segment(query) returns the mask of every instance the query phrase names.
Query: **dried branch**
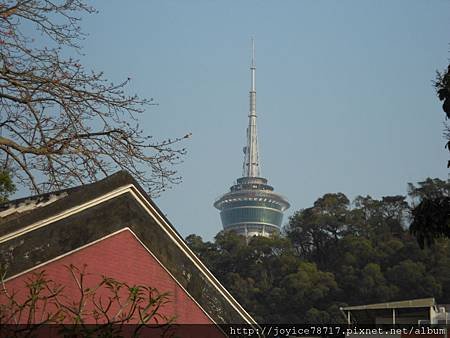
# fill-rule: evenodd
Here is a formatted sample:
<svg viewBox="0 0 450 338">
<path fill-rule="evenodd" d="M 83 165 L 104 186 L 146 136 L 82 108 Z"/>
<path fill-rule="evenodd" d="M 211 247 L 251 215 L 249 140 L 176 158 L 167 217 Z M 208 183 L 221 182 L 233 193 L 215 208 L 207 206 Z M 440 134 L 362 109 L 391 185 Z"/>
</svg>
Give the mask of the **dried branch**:
<svg viewBox="0 0 450 338">
<path fill-rule="evenodd" d="M 146 135 L 138 122 L 138 116 L 154 102 L 135 96 L 125 94 L 125 88 L 130 79 L 118 84 L 109 83 L 102 74 L 84 70 L 79 60 L 61 57 L 62 47 L 80 50 L 79 42 L 85 37 L 79 28 L 80 13 L 95 13 L 94 9 L 78 0 L 60 0 L 55 2 L 46 0 L 0 0 L 0 165 L 14 174 L 18 183 L 26 186 L 35 192 L 45 192 L 91 182 L 120 169 L 129 171 L 152 195 L 156 195 L 172 184 L 181 181 L 172 167 L 182 160 L 186 150 L 178 147 L 179 142 L 191 135 L 179 138 L 157 141 Z M 50 38 L 53 44 L 41 45 L 23 32 L 23 26 L 34 24 L 44 37 Z"/>
<path fill-rule="evenodd" d="M 174 317 L 167 317 L 161 313 L 161 308 L 170 301 L 168 293 L 161 293 L 149 286 L 141 285 L 130 285 L 105 276 L 100 277 L 100 282 L 86 286 L 86 276 L 91 275 L 86 272 L 86 265 L 80 269 L 70 264 L 67 268 L 72 280 L 75 284 L 78 296 L 74 294 L 66 293 L 64 286 L 49 279 L 45 271 L 36 272 L 26 281 L 23 289 L 11 293 L 3 279 L 1 279 L 0 300 L 0 334 L 4 335 L 6 329 L 8 335 L 20 331 L 31 332 L 36 330 L 44 324 L 76 324 L 66 328 L 67 333 L 77 333 L 85 336 L 100 332 L 120 330 L 122 324 L 136 324 L 135 328 L 136 332 L 150 324 L 157 328 L 167 326 L 174 322 Z M 95 326 L 84 325 L 96 323 Z"/>
</svg>

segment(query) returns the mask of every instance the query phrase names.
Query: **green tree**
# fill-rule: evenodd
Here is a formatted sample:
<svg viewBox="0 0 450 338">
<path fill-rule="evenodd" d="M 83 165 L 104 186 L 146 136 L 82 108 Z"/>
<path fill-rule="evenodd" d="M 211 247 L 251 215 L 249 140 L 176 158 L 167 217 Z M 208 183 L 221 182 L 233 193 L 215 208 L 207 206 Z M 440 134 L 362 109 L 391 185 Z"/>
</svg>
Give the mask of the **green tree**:
<svg viewBox="0 0 450 338">
<path fill-rule="evenodd" d="M 399 235 L 403 233 L 406 226 L 409 211 L 409 207 L 405 196 L 396 195 L 398 196 L 383 196 L 381 200 L 376 200 L 369 196 L 359 196 L 355 198 L 354 203 L 355 208 L 351 210 L 352 225 L 357 233 L 377 241 L 384 241 L 389 240 L 392 235 Z"/>
<path fill-rule="evenodd" d="M 427 273 L 432 276 L 441 284 L 442 288 L 442 295 L 439 299 L 440 302 L 444 304 L 449 304 L 450 302 L 450 240 L 441 238 L 436 241 L 433 247 L 427 250 L 421 250 L 422 252 L 425 251 L 427 259 L 423 260 L 427 268 Z"/>
<path fill-rule="evenodd" d="M 377 231 L 377 226 L 380 224 L 382 216 L 380 212 L 380 201 L 374 199 L 368 195 L 366 196 L 357 196 L 353 202 L 355 208 L 352 209 L 350 213 L 351 225 L 351 229 L 353 233 L 367 238 L 375 238 Z"/>
<path fill-rule="evenodd" d="M 387 279 L 391 281 L 401 292 L 400 296 L 404 299 L 409 299 L 429 297 L 434 297 L 439 298 L 442 293 L 442 286 L 435 278 L 435 277 L 427 273 L 425 264 L 421 262 L 415 262 L 409 259 L 401 262 L 393 267 L 388 269 L 386 273 Z"/>
<path fill-rule="evenodd" d="M 6 202 L 7 201 L 9 196 L 16 191 L 16 188 L 14 184 L 8 171 L 4 170 L 0 170 L 0 203 Z"/>
<path fill-rule="evenodd" d="M 329 233 L 331 238 L 336 242 L 341 237 L 346 229 L 350 201 L 348 199 L 343 193 L 335 193 L 331 194 L 329 193 L 318 199 L 314 204 L 314 210 L 316 211 L 318 224 L 323 227 L 325 231 Z"/>
<path fill-rule="evenodd" d="M 220 254 L 215 243 L 207 242 L 203 242 L 202 237 L 192 234 L 185 238 L 188 245 L 200 259 L 204 262 L 209 266 L 214 264 L 220 257 Z"/>
<path fill-rule="evenodd" d="M 296 212 L 290 217 L 289 222 L 285 229 L 286 234 L 291 241 L 300 256 L 306 258 L 311 258 L 313 254 L 323 251 L 329 238 L 328 234 L 319 227 L 316 220 L 316 217 L 314 208 L 307 208 Z"/>
<path fill-rule="evenodd" d="M 450 238 L 450 183 L 437 179 L 433 179 L 427 178 L 427 180 L 418 183 L 418 187 L 410 183 L 408 184 L 409 195 L 415 200 L 415 205 L 411 211 L 412 217 L 412 222 L 410 226 L 410 232 L 416 237 L 421 249 L 426 245 L 430 246 L 435 242 L 436 238 L 443 237 Z"/>
<path fill-rule="evenodd" d="M 384 302 L 389 301 L 395 298 L 398 292 L 398 287 L 389 284 L 385 277 L 380 265 L 376 263 L 371 262 L 366 265 L 361 271 L 359 280 L 359 284 L 356 284 L 360 291 L 361 299 L 368 303 Z"/>
<path fill-rule="evenodd" d="M 445 72 L 438 72 L 436 77 L 435 86 L 439 100 L 443 102 L 442 108 L 446 114 L 446 118 L 449 119 L 450 117 L 450 64 Z M 444 135 L 447 140 L 446 146 L 450 153 L 450 126 L 446 121 L 445 124 Z M 449 159 L 447 166 L 450 168 L 450 161 Z"/>
<path fill-rule="evenodd" d="M 317 200 L 312 208 L 307 208 L 295 213 L 291 218 L 288 225 L 285 229 L 285 233 L 292 242 L 297 251 L 302 257 L 312 259 L 321 267 L 325 267 L 332 264 L 334 256 L 329 254 L 336 246 L 339 240 L 346 232 L 349 228 L 349 200 L 343 193 L 335 193 L 333 194 L 326 194 Z"/>
<path fill-rule="evenodd" d="M 285 292 L 283 302 L 284 306 L 281 308 L 288 322 L 300 322 L 319 323 L 330 322 L 330 316 L 326 314 L 325 307 L 329 300 L 327 299 L 333 290 L 337 288 L 333 273 L 320 271 L 314 263 L 305 262 L 301 262 L 298 267 L 297 271 L 286 276 L 281 281 L 280 286 Z"/>
<path fill-rule="evenodd" d="M 438 178 L 428 178 L 425 180 L 417 183 L 417 185 L 412 183 L 408 183 L 408 195 L 412 198 L 415 205 L 425 199 L 434 199 L 442 197 L 450 196 L 450 182 L 442 180 Z"/>
</svg>

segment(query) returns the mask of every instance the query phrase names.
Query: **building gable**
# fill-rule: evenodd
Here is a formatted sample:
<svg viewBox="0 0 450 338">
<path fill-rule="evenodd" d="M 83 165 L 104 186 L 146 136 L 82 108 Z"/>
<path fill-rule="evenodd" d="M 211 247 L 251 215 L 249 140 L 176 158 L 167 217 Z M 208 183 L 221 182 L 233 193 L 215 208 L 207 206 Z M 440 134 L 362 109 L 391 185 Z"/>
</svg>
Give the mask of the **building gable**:
<svg viewBox="0 0 450 338">
<path fill-rule="evenodd" d="M 126 228 L 130 229 L 139 241 L 152 252 L 154 256 L 164 267 L 207 313 L 215 323 L 235 323 L 256 324 L 252 318 L 216 279 L 188 247 L 184 241 L 141 188 L 127 173 L 120 172 L 96 183 L 64 191 L 68 196 L 57 199 L 52 203 L 0 223 L 0 263 L 7 268 L 7 280 L 39 265 L 57 258 Z"/>
</svg>

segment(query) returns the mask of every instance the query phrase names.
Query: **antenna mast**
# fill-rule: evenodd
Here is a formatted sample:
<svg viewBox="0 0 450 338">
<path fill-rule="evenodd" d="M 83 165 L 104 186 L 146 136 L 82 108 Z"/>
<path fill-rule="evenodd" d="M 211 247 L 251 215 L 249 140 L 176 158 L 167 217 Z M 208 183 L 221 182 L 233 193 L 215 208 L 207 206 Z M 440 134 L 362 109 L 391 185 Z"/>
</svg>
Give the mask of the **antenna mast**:
<svg viewBox="0 0 450 338">
<path fill-rule="evenodd" d="M 249 94 L 250 101 L 249 114 L 249 123 L 247 129 L 247 144 L 245 148 L 245 156 L 243 168 L 243 177 L 260 177 L 260 169 L 258 149 L 257 133 L 256 118 L 257 118 L 256 111 L 256 77 L 255 54 L 255 46 L 254 39 L 252 36 L 252 58 L 250 70 L 251 70 L 251 86 Z"/>
</svg>

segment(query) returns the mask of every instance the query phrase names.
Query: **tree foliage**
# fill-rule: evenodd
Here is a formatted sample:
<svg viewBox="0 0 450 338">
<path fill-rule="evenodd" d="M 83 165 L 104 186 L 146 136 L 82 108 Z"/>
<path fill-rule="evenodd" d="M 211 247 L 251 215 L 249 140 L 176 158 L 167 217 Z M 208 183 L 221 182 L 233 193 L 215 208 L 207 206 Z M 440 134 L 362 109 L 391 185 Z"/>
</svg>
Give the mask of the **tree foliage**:
<svg viewBox="0 0 450 338">
<path fill-rule="evenodd" d="M 419 243 L 422 248 L 426 245 L 430 246 L 434 244 L 436 238 L 443 237 L 450 237 L 450 183 L 436 179 L 433 180 L 429 178 L 425 182 L 420 182 L 417 187 L 409 183 L 409 194 L 415 200 L 414 207 L 411 212 L 413 221 L 410 228 L 411 232 L 416 236 Z M 444 123 L 444 135 L 447 141 L 446 148 L 450 151 L 450 125 L 446 122 L 450 117 L 450 64 L 445 72 L 437 72 L 435 86 L 439 100 L 443 101 L 442 108 L 446 114 L 446 120 Z M 450 168 L 450 159 L 447 166 Z"/>
<path fill-rule="evenodd" d="M 80 60 L 63 56 L 80 50 L 80 43 L 85 36 L 79 25 L 81 15 L 96 12 L 81 0 L 0 0 L 0 166 L 14 174 L 14 178 L 20 184 L 28 187 L 35 192 L 44 192 L 94 181 L 120 168 L 128 171 L 155 195 L 169 184 L 179 181 L 172 167 L 186 151 L 177 147 L 180 138 L 156 141 L 144 132 L 138 121 L 138 117 L 152 102 L 148 100 L 126 94 L 125 87 L 130 79 L 117 84 L 107 81 L 103 74 L 85 69 Z M 29 33 L 33 29 L 37 31 L 36 38 Z"/>
<path fill-rule="evenodd" d="M 446 119 L 450 119 L 450 64 L 445 72 L 438 72 L 436 77 L 435 86 L 439 100 L 443 102 L 442 108 L 446 114 Z M 446 148 L 450 151 L 450 126 L 446 121 L 444 124 L 444 135 L 447 139 Z M 447 166 L 450 168 L 450 159 Z"/>
<path fill-rule="evenodd" d="M 377 199 L 367 196 L 359 196 L 351 203 L 343 193 L 329 193 L 317 199 L 313 206 L 296 212 L 284 228 L 283 236 L 271 238 L 253 237 L 247 244 L 244 238 L 229 232 L 222 232 L 217 235 L 214 242 L 203 242 L 199 236 L 189 235 L 187 241 L 191 248 L 202 258 L 217 277 L 260 323 L 337 323 L 345 321 L 339 308 L 344 306 L 428 297 L 436 297 L 439 303 L 450 303 L 450 240 L 441 238 L 436 240 L 433 248 L 420 249 L 416 238 L 411 235 L 407 227 L 411 208 L 405 196 L 387 196 Z M 428 179 L 417 186 L 410 185 L 409 194 L 414 201 L 413 208 L 419 201 L 419 196 L 441 196 L 448 188 L 444 181 Z"/>
<path fill-rule="evenodd" d="M 4 170 L 0 170 L 0 203 L 6 202 L 7 201 L 9 196 L 16 191 L 16 187 L 12 181 L 11 176 L 8 171 Z"/>
<path fill-rule="evenodd" d="M 430 246 L 434 244 L 436 238 L 443 237 L 450 238 L 450 182 L 446 182 L 438 179 L 429 179 L 418 183 L 418 187 L 409 183 L 409 192 L 411 196 L 415 198 L 416 202 L 415 206 L 412 210 L 412 223 L 409 230 L 416 236 L 419 243 L 422 248 L 426 245 Z"/>
</svg>

